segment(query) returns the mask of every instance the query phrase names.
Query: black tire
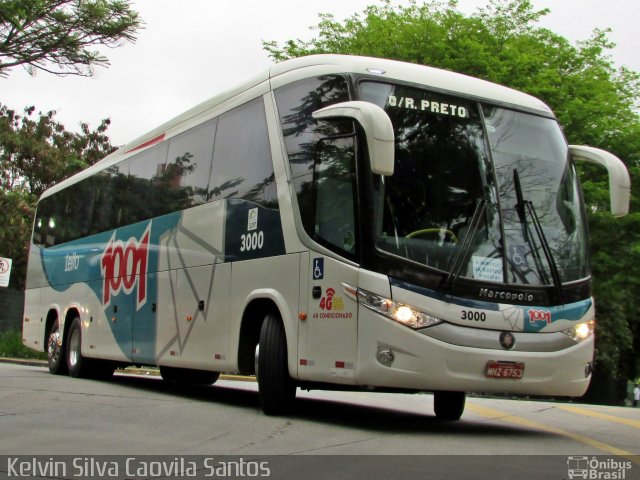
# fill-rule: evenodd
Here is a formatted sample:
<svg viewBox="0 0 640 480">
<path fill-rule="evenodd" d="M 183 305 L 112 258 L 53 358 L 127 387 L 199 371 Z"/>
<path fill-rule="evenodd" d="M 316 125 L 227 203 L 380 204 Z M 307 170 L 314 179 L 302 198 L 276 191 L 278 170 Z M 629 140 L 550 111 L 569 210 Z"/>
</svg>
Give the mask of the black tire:
<svg viewBox="0 0 640 480">
<path fill-rule="evenodd" d="M 48 368 L 50 373 L 58 375 L 63 375 L 67 373 L 67 369 L 64 346 L 61 340 L 60 323 L 58 319 L 56 319 L 49 330 L 47 338 L 47 346 Z"/>
<path fill-rule="evenodd" d="M 447 421 L 455 421 L 460 419 L 464 410 L 466 398 L 466 392 L 436 391 L 434 394 L 434 409 L 436 417 L 440 420 Z"/>
<path fill-rule="evenodd" d="M 75 378 L 87 378 L 92 373 L 89 360 L 84 357 L 81 352 L 82 338 L 80 319 L 76 316 L 72 321 L 68 331 L 65 344 L 66 346 L 66 362 L 69 375 Z"/>
<path fill-rule="evenodd" d="M 218 372 L 189 369 L 161 366 L 160 371 L 163 380 L 167 382 L 182 385 L 213 385 L 218 379 L 220 374 Z"/>
<path fill-rule="evenodd" d="M 279 415 L 289 413 L 293 407 L 296 391 L 296 384 L 289 375 L 286 337 L 283 324 L 279 317 L 273 314 L 268 314 L 265 319 L 261 328 L 258 352 L 258 368 L 257 375 L 261 408 L 268 415 Z"/>
</svg>

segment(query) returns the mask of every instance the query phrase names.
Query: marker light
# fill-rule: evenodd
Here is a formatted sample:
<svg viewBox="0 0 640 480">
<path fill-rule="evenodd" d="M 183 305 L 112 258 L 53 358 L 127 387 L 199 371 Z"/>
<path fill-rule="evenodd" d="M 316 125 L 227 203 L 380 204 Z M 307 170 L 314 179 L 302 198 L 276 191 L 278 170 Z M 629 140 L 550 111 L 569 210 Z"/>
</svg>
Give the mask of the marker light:
<svg viewBox="0 0 640 480">
<path fill-rule="evenodd" d="M 595 327 L 595 320 L 589 320 L 591 321 L 584 322 L 577 324 L 570 328 L 562 332 L 567 335 L 577 342 L 581 342 L 589 338 L 593 334 Z"/>
<path fill-rule="evenodd" d="M 419 329 L 433 326 L 442 323 L 441 319 L 425 313 L 410 305 L 398 303 L 362 289 L 356 289 L 343 283 L 345 293 L 356 298 L 360 304 L 384 316 L 404 325 L 414 329 Z"/>
</svg>

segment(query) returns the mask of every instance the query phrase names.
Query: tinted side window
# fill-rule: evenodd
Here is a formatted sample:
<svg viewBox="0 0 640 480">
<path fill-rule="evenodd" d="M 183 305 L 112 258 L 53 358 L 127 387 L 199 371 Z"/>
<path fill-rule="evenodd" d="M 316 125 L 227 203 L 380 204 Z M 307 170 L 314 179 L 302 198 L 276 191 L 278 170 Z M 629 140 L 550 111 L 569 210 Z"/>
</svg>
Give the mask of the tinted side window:
<svg viewBox="0 0 640 480">
<path fill-rule="evenodd" d="M 356 254 L 355 200 L 356 190 L 354 136 L 335 139 L 329 139 L 318 142 L 314 155 L 315 165 L 313 177 L 305 176 L 299 178 L 296 183 L 306 185 L 307 191 L 301 191 L 298 197 L 306 201 L 300 207 L 305 230 L 317 239 L 339 249 L 348 254 Z"/>
<path fill-rule="evenodd" d="M 357 246 L 356 211 L 355 141 L 353 121 L 346 119 L 317 122 L 312 116 L 313 112 L 324 107 L 349 100 L 348 84 L 342 76 L 324 76 L 299 81 L 276 90 L 275 94 L 302 221 L 308 235 L 329 247 L 349 256 L 355 254 Z"/>
<path fill-rule="evenodd" d="M 167 162 L 158 180 L 164 192 L 175 197 L 174 210 L 177 210 L 206 203 L 208 195 L 208 185 L 211 169 L 213 147 L 216 125 L 216 119 L 214 119 L 172 138 L 169 142 L 169 146 Z"/>
<path fill-rule="evenodd" d="M 313 112 L 324 107 L 349 100 L 348 86 L 345 78 L 338 76 L 322 76 L 324 77 L 306 79 L 287 85 L 276 90 L 275 94 L 291 169 L 294 178 L 311 173 L 313 169 L 313 156 L 314 146 L 319 139 L 331 136 L 349 134 L 353 132 L 352 122 L 347 120 L 342 121 L 318 122 L 311 116 Z"/>
<path fill-rule="evenodd" d="M 44 199 L 39 203 L 34 228 L 33 240 L 36 245 L 52 246 L 202 204 L 210 197 L 208 186 L 211 168 L 213 145 L 217 120 L 213 119 L 158 145 L 152 147 Z M 255 106 L 246 110 L 245 116 L 229 126 L 228 130 L 238 129 L 238 124 L 253 125 L 247 131 L 247 140 L 241 143 L 240 153 L 230 158 L 229 163 L 240 157 L 238 171 L 243 172 L 248 180 L 242 198 L 261 200 L 266 204 L 276 200 L 275 186 L 266 130 L 266 118 L 261 100 L 257 112 Z M 250 149 L 244 144 L 252 144 Z M 235 115 L 228 115 L 233 120 Z"/>
<path fill-rule="evenodd" d="M 160 195 L 158 190 L 157 179 L 164 169 L 168 146 L 166 142 L 150 148 L 131 158 L 126 192 L 119 197 L 124 200 L 123 216 L 120 221 L 121 225 L 131 224 L 169 212 L 168 199 Z"/>
<path fill-rule="evenodd" d="M 86 236 L 90 233 L 95 203 L 95 197 L 90 182 L 85 180 L 74 185 L 65 191 L 67 195 L 65 209 L 65 217 L 64 222 L 66 225 L 64 236 L 64 241 L 69 241 Z"/>
<path fill-rule="evenodd" d="M 116 203 L 116 198 L 114 193 L 114 189 L 116 182 L 115 177 L 128 174 L 128 170 L 121 174 L 119 166 L 112 166 L 100 172 L 88 179 L 92 188 L 95 201 L 90 234 L 94 234 L 116 228 L 117 224 L 117 218 L 116 216 L 119 212 L 119 207 Z M 120 181 L 124 182 L 124 178 Z"/>
<path fill-rule="evenodd" d="M 38 245 L 48 246 L 52 246 L 60 242 L 58 231 L 58 227 L 61 221 L 61 216 L 57 207 L 61 196 L 59 191 L 59 193 L 41 200 L 38 207 L 34 228 L 33 239 L 34 243 Z"/>
<path fill-rule="evenodd" d="M 266 116 L 262 98 L 258 98 L 219 116 L 213 156 L 213 163 L 209 188 L 209 200 L 228 199 L 232 198 L 248 200 L 270 208 L 277 208 L 277 195 L 266 122 Z"/>
<path fill-rule="evenodd" d="M 50 211 L 51 197 L 47 197 L 39 202 L 37 209 L 33 232 L 33 243 L 37 245 L 46 245 L 47 226 L 50 215 Z"/>
</svg>

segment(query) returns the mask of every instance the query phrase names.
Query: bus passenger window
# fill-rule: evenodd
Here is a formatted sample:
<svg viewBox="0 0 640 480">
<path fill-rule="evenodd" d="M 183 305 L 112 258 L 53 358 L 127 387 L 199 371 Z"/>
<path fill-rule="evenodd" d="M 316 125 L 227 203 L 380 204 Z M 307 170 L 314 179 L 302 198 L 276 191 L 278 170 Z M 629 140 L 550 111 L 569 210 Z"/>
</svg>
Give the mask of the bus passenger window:
<svg viewBox="0 0 640 480">
<path fill-rule="evenodd" d="M 210 201 L 222 199 L 243 199 L 270 208 L 277 208 L 277 195 L 266 122 L 263 98 L 258 98 L 223 114 L 219 118 L 214 147 L 213 160 L 208 196 Z"/>
<path fill-rule="evenodd" d="M 176 136 L 169 141 L 169 147 L 167 163 L 158 169 L 156 182 L 160 185 L 161 190 L 169 191 L 180 200 L 181 205 L 176 205 L 175 210 L 203 204 L 207 202 L 209 175 L 210 177 L 216 122 L 216 118 Z"/>
<path fill-rule="evenodd" d="M 139 153 L 130 159 L 130 165 L 125 196 L 127 200 L 124 204 L 122 224 L 127 225 L 168 213 L 172 211 L 169 198 L 159 195 L 156 180 L 157 171 L 166 164 L 168 143 L 164 142 Z"/>
</svg>

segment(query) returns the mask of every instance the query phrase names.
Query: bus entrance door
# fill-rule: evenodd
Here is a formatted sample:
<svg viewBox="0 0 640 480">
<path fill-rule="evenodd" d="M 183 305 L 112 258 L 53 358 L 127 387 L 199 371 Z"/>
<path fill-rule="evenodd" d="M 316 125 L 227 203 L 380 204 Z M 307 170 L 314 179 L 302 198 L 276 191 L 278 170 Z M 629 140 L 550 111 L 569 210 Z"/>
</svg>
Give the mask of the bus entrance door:
<svg viewBox="0 0 640 480">
<path fill-rule="evenodd" d="M 307 321 L 301 322 L 299 334 L 299 348 L 298 371 L 300 379 L 312 381 L 330 381 L 336 383 L 353 384 L 355 379 L 355 366 L 357 351 L 357 303 L 344 294 L 343 284 L 356 285 L 359 269 L 326 256 L 310 254 L 308 261 L 309 269 L 302 268 L 301 275 L 308 275 L 307 279 L 301 278 L 301 285 L 309 287 L 308 296 Z"/>
</svg>

